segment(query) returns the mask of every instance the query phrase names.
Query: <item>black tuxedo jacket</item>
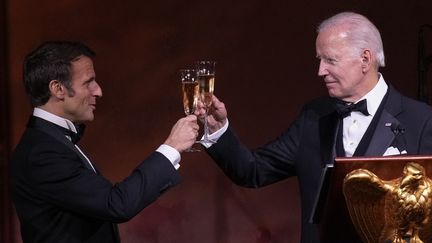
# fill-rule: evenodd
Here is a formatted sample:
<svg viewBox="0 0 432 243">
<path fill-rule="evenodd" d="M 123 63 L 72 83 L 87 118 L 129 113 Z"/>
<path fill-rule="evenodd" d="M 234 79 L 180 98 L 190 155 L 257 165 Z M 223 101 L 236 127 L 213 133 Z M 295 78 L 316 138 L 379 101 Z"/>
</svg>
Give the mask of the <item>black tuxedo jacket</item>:
<svg viewBox="0 0 432 243">
<path fill-rule="evenodd" d="M 120 242 L 116 223 L 128 221 L 145 207 L 155 200 L 165 191 L 179 182 L 179 175 L 168 159 L 157 151 L 153 153 L 133 170 L 131 174 L 121 182 L 114 185 L 100 174 L 90 169 L 88 163 L 82 155 L 55 124 L 36 117 L 31 117 L 27 128 L 13 154 L 11 163 L 13 187 L 13 198 L 21 226 L 21 231 L 23 242 L 56 242 L 92 242 L 99 243 Z"/>
<path fill-rule="evenodd" d="M 322 170 L 326 163 L 332 163 L 335 156 L 335 140 L 339 118 L 334 108 L 334 99 L 327 97 L 315 100 L 305 106 L 297 119 L 287 130 L 274 140 L 255 150 L 250 150 L 241 143 L 230 127 L 221 137 L 218 142 L 209 148 L 208 152 L 227 176 L 237 184 L 246 187 L 259 187 L 274 183 L 292 176 L 297 176 L 299 182 L 302 211 L 302 242 L 320 242 L 318 228 L 308 222 L 316 195 Z M 408 154 L 432 154 L 432 109 L 424 104 L 403 96 L 390 85 L 389 90 L 375 129 L 371 137 L 365 153 L 366 156 L 382 156 L 388 147 L 402 144 L 404 147 L 398 150 L 406 150 Z M 393 131 L 395 127 L 406 130 L 398 135 Z"/>
</svg>

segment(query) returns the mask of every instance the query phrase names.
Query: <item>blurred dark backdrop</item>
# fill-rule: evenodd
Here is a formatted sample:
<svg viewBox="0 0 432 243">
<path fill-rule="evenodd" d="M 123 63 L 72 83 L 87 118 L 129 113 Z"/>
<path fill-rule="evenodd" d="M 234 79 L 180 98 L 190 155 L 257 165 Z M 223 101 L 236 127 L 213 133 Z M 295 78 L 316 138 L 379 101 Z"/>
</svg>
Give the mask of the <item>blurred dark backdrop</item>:
<svg viewBox="0 0 432 243">
<path fill-rule="evenodd" d="M 104 96 L 98 104 L 95 121 L 88 125 L 86 135 L 81 145 L 104 175 L 114 183 L 127 176 L 136 165 L 163 142 L 175 121 L 183 115 L 178 74 L 180 68 L 190 67 L 196 59 L 212 59 L 218 61 L 215 93 L 228 107 L 230 121 L 243 141 L 251 147 L 256 147 L 275 137 L 291 123 L 304 103 L 314 97 L 326 95 L 325 87 L 317 76 L 318 61 L 315 57 L 315 28 L 320 21 L 340 11 L 356 11 L 369 17 L 380 29 L 384 43 L 387 66 L 381 70 L 385 78 L 404 94 L 415 98 L 417 94 L 418 65 L 418 34 L 420 25 L 432 22 L 432 2 L 428 0 L 404 1 L 341 0 L 318 1 L 307 0 L 294 2 L 283 0 L 266 1 L 254 0 L 243 1 L 221 0 L 216 1 L 200 0 L 117 1 L 99 0 L 43 0 L 37 1 L 13 0 L 0 0 L 0 120 L 1 224 L 2 242 L 20 242 L 19 225 L 15 217 L 8 192 L 8 158 L 22 133 L 31 110 L 22 87 L 21 67 L 23 56 L 44 41 L 55 39 L 83 41 L 97 51 L 96 66 L 97 79 L 103 88 Z M 183 179 L 181 184 L 167 193 L 131 221 L 120 226 L 123 242 L 198 242 L 258 243 L 271 242 L 298 242 L 300 211 L 296 178 L 291 179 L 260 189 L 245 189 L 232 184 L 204 152 L 183 154 L 180 171 Z"/>
</svg>

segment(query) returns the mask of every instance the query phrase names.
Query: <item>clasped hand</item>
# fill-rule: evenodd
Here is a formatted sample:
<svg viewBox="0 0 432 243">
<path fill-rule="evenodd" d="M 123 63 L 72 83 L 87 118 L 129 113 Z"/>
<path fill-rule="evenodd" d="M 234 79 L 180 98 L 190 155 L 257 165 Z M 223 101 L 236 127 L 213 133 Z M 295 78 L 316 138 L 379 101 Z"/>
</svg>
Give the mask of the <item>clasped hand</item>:
<svg viewBox="0 0 432 243">
<path fill-rule="evenodd" d="M 189 115 L 178 120 L 171 130 L 170 134 L 164 143 L 172 147 L 178 151 L 182 152 L 192 146 L 195 142 L 196 138 L 198 134 L 199 125 L 197 123 L 197 117 L 194 115 Z"/>
<path fill-rule="evenodd" d="M 227 111 L 224 103 L 219 100 L 214 94 L 212 97 L 212 102 L 211 106 L 207 108 L 208 109 L 207 114 L 207 123 L 209 130 L 210 134 L 213 133 L 221 128 L 226 124 L 227 120 Z M 199 118 L 200 122 L 204 124 L 204 123 L 206 108 L 204 104 L 200 100 L 195 111 L 195 115 Z"/>
</svg>

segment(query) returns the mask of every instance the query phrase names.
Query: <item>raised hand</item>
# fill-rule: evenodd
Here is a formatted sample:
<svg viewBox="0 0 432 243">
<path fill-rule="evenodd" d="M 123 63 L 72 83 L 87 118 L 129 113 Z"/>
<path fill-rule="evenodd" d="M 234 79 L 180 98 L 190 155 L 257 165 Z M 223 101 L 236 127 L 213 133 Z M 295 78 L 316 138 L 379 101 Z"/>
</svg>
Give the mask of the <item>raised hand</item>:
<svg viewBox="0 0 432 243">
<path fill-rule="evenodd" d="M 224 126 L 227 121 L 227 111 L 225 107 L 225 104 L 218 99 L 214 94 L 212 97 L 212 103 L 208 110 L 207 119 L 209 129 L 210 133 L 212 133 L 218 130 Z M 196 110 L 195 113 L 199 118 L 200 122 L 204 123 L 205 116 L 205 112 L 206 112 L 204 104 L 202 102 L 198 102 L 198 105 Z"/>
<path fill-rule="evenodd" d="M 172 128 L 170 134 L 164 143 L 176 149 L 177 151 L 182 152 L 191 147 L 195 142 L 198 132 L 199 127 L 197 123 L 197 117 L 194 115 L 189 115 L 185 117 L 180 119 L 176 123 Z"/>
</svg>

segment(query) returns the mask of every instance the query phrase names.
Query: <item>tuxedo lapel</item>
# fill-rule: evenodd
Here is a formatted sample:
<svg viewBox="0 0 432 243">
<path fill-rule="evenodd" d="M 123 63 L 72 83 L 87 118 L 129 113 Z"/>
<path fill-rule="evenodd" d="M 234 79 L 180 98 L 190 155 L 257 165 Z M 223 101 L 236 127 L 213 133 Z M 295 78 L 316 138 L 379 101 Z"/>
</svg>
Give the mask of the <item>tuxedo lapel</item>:
<svg viewBox="0 0 432 243">
<path fill-rule="evenodd" d="M 364 156 L 382 156 L 390 145 L 392 144 L 394 139 L 395 139 L 395 135 L 391 128 L 394 126 L 398 126 L 400 123 L 395 117 L 385 110 L 384 109 L 378 122 L 377 126 L 370 142 L 367 150 Z"/>
<path fill-rule="evenodd" d="M 397 118 L 397 115 L 402 112 L 402 107 L 401 103 L 402 97 L 390 84 L 387 99 L 382 112 L 380 116 L 367 150 L 366 151 L 365 156 L 382 156 L 388 148 L 392 145 L 394 140 L 396 136 L 392 129 L 400 126 L 400 122 Z"/>
<path fill-rule="evenodd" d="M 84 156 L 78 150 L 71 141 L 66 138 L 66 137 L 56 125 L 50 122 L 40 118 L 32 116 L 29 121 L 28 123 L 28 127 L 36 129 L 41 131 L 51 136 L 61 143 L 68 147 L 69 148 L 79 156 L 82 162 L 85 166 L 87 168 L 93 170 L 89 164 Z"/>
<path fill-rule="evenodd" d="M 320 137 L 321 155 L 321 159 L 323 166 L 326 164 L 332 164 L 334 159 L 336 156 L 336 146 L 335 148 L 337 132 L 340 122 L 339 115 L 335 112 L 334 112 L 322 117 L 319 122 Z"/>
</svg>

